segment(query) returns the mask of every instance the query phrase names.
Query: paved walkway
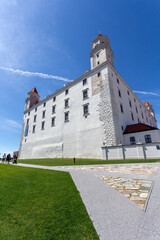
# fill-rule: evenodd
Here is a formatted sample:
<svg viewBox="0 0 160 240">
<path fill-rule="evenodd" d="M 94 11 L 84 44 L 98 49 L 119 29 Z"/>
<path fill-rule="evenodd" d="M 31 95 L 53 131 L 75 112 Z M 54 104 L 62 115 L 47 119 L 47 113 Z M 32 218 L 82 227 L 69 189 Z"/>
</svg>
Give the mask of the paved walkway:
<svg viewBox="0 0 160 240">
<path fill-rule="evenodd" d="M 148 164 L 143 164 L 113 165 L 79 166 L 54 167 L 25 164 L 18 164 L 17 166 L 37 168 L 64 171 L 69 171 L 79 191 L 88 212 L 97 232 L 100 237 L 100 240 L 149 240 L 160 239 L 160 198 L 159 200 L 160 192 L 160 163 Z M 143 207 L 140 201 L 143 201 L 144 205 Z"/>
</svg>

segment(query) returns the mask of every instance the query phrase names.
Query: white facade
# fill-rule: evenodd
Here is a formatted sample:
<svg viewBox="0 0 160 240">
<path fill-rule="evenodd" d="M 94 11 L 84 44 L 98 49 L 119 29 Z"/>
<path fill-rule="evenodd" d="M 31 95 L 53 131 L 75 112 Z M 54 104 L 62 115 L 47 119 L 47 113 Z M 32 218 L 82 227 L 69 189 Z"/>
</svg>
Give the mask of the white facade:
<svg viewBox="0 0 160 240">
<path fill-rule="evenodd" d="M 124 143 L 125 145 L 129 145 L 130 143 L 130 138 L 133 137 L 135 138 L 135 142 L 138 143 L 138 142 L 145 143 L 146 143 L 145 140 L 145 136 L 148 136 L 149 135 L 151 139 L 151 142 L 155 143 L 160 142 L 160 130 L 153 130 L 149 131 L 145 131 L 132 133 L 126 134 L 124 134 Z"/>
<path fill-rule="evenodd" d="M 19 158 L 48 158 L 61 157 L 98 158 L 103 159 L 102 146 L 115 146 L 121 141 L 123 145 L 125 141 L 123 133 L 127 125 L 133 124 L 139 121 L 151 126 L 156 127 L 156 121 L 152 109 L 147 109 L 127 85 L 114 68 L 113 59 L 113 53 L 109 45 L 110 42 L 108 38 L 100 34 L 92 42 L 92 50 L 90 54 L 91 64 L 91 71 L 89 71 L 74 81 L 67 84 L 66 86 L 39 102 L 38 94 L 35 90 L 30 92 L 26 101 L 23 123 L 21 140 L 19 154 Z M 28 133 L 25 137 L 25 127 L 29 128 Z M 68 101 L 68 106 L 65 106 L 65 101 Z M 44 122 L 44 128 L 42 131 L 42 122 Z M 54 122 L 54 126 L 50 125 Z M 51 111 L 55 109 L 54 113 Z M 45 117 L 43 114 L 45 110 Z"/>
</svg>

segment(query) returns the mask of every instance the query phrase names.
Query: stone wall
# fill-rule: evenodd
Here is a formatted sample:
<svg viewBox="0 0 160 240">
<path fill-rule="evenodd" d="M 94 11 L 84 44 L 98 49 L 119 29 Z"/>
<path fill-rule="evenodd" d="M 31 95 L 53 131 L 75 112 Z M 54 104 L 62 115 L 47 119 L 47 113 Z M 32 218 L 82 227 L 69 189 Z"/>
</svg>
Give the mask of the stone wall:
<svg viewBox="0 0 160 240">
<path fill-rule="evenodd" d="M 107 147 L 102 147 L 103 157 L 103 159 L 112 160 L 131 159 L 160 159 L 160 142 L 156 142 L 158 143 L 139 144 L 133 145 L 126 145 Z"/>
</svg>

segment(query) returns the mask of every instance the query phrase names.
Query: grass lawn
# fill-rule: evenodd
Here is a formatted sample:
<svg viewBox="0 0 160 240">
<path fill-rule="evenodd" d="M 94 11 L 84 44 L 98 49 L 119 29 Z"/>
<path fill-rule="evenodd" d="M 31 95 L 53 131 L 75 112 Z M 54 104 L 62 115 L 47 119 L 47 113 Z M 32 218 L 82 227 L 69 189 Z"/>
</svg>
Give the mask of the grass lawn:
<svg viewBox="0 0 160 240">
<path fill-rule="evenodd" d="M 160 159 L 145 159 L 139 160 L 141 159 L 131 160 L 107 160 L 89 159 L 78 159 L 77 157 L 76 162 L 75 166 L 76 165 L 86 165 L 103 164 L 115 164 L 132 163 L 145 163 L 160 162 Z M 55 159 L 30 159 L 18 160 L 19 163 L 25 163 L 38 165 L 53 166 L 59 166 L 74 165 L 73 162 L 73 158 L 71 159 L 72 158 L 64 159 L 66 158 L 60 159 L 62 158 L 57 158 Z"/>
<path fill-rule="evenodd" d="M 20 240 L 18 239 L 28 240 L 98 240 L 99 238 L 94 228 L 79 194 L 69 174 L 70 173 L 28 168 L 18 167 L 0 164 L 0 240 Z"/>
</svg>

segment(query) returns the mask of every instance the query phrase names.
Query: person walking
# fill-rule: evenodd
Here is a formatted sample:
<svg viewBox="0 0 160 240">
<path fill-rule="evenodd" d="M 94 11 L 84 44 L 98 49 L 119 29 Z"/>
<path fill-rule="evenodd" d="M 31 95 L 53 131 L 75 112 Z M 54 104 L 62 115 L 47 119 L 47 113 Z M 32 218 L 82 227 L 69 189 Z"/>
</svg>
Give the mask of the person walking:
<svg viewBox="0 0 160 240">
<path fill-rule="evenodd" d="M 17 164 L 17 155 L 14 154 L 13 159 L 13 164 Z"/>
<path fill-rule="evenodd" d="M 9 165 L 11 159 L 11 155 L 9 154 L 8 153 L 6 161 L 8 162 Z"/>
<path fill-rule="evenodd" d="M 2 159 L 2 163 L 4 163 L 6 158 L 6 154 L 4 152 Z"/>
</svg>

